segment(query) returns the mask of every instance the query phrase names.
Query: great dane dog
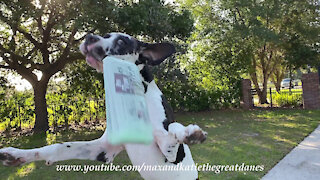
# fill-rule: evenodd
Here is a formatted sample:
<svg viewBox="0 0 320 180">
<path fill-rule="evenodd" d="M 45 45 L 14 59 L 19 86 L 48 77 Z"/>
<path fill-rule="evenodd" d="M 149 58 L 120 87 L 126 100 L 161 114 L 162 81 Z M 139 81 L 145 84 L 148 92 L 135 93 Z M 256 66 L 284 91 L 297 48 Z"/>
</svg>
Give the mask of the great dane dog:
<svg viewBox="0 0 320 180">
<path fill-rule="evenodd" d="M 207 138 L 207 133 L 196 125 L 183 126 L 183 125 L 174 121 L 173 112 L 170 106 L 162 93 L 156 84 L 149 68 L 159 64 L 175 52 L 174 46 L 169 43 L 144 43 L 126 34 L 120 33 L 109 33 L 102 37 L 97 35 L 88 34 L 80 47 L 81 52 L 86 56 L 86 60 L 88 64 L 99 72 L 103 72 L 103 59 L 108 56 L 113 56 L 119 59 L 133 63 L 137 65 L 140 71 L 142 82 L 145 88 L 145 96 L 153 130 L 154 140 L 151 145 L 135 144 L 111 145 L 107 140 L 108 133 L 106 132 L 98 139 L 90 141 L 67 142 L 45 146 L 40 148 L 30 149 L 20 149 L 11 147 L 0 149 L 0 159 L 4 165 L 13 166 L 28 163 L 34 161 L 45 160 L 47 165 L 51 165 L 55 162 L 72 159 L 80 159 L 97 160 L 106 163 L 112 162 L 116 155 L 125 149 L 133 165 L 150 166 L 170 166 L 191 167 L 195 165 L 188 145 L 201 143 Z M 198 179 L 198 172 L 195 167 L 188 170 L 176 170 L 164 171 L 158 169 L 154 171 L 147 170 L 143 170 L 139 172 L 144 179 L 151 180 L 194 180 Z"/>
</svg>

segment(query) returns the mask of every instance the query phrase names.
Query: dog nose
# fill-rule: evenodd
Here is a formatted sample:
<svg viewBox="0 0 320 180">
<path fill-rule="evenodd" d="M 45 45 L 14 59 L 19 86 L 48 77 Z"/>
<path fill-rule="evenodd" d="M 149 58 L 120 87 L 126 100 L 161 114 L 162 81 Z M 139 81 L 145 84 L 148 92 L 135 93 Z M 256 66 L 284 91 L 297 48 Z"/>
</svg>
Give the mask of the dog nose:
<svg viewBox="0 0 320 180">
<path fill-rule="evenodd" d="M 88 34 L 85 39 L 86 39 L 85 42 L 87 45 L 93 44 L 94 43 L 100 40 L 99 39 L 97 36 L 90 34 Z"/>
</svg>

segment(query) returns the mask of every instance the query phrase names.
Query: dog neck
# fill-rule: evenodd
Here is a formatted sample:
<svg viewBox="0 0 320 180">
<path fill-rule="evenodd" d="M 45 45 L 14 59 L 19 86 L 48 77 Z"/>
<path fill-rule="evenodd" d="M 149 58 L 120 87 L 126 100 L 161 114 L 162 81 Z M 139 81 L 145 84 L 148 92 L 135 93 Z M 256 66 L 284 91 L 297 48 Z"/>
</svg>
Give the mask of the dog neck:
<svg viewBox="0 0 320 180">
<path fill-rule="evenodd" d="M 159 98 L 162 94 L 161 90 L 159 89 L 154 80 L 151 81 L 151 82 L 147 84 L 147 90 L 145 94 L 147 95 L 145 96 L 151 96 L 149 95 L 155 96 L 159 96 Z"/>
<path fill-rule="evenodd" d="M 152 81 L 154 81 L 154 79 L 152 75 L 148 66 L 149 65 L 143 64 L 138 64 L 137 67 L 138 65 L 139 72 L 141 77 L 142 83 L 145 89 L 145 94 L 150 89 L 149 86 Z M 155 83 L 154 84 L 155 86 Z"/>
</svg>

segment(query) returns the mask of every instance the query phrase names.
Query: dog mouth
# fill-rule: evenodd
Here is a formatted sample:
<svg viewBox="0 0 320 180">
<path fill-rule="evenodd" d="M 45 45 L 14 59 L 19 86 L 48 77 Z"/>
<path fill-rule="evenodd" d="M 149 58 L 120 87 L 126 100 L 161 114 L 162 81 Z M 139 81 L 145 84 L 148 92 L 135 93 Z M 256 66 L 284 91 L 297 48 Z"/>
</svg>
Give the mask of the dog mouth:
<svg viewBox="0 0 320 180">
<path fill-rule="evenodd" d="M 85 46 L 83 52 L 83 53 L 89 61 L 90 62 L 94 60 L 97 61 L 103 61 L 101 60 L 105 57 L 102 58 L 95 53 L 96 48 L 97 49 L 94 44 L 92 45 L 83 45 Z"/>
<path fill-rule="evenodd" d="M 82 53 L 82 54 L 86 56 L 86 61 L 88 65 L 96 69 L 98 72 L 102 72 L 103 70 L 103 65 L 102 60 L 108 55 L 105 55 L 102 57 L 98 55 L 95 52 L 96 47 L 93 45 L 88 45 L 85 44 L 81 45 L 80 49 Z"/>
</svg>

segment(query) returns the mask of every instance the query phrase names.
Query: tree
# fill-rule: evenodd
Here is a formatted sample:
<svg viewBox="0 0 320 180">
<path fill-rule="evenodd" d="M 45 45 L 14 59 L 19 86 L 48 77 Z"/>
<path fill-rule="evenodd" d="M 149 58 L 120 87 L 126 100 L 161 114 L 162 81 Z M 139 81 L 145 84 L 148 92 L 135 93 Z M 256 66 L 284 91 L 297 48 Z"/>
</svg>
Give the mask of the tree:
<svg viewBox="0 0 320 180">
<path fill-rule="evenodd" d="M 210 97 L 206 100 L 211 102 L 210 106 L 216 108 L 224 108 L 232 106 L 238 106 L 240 98 L 240 85 L 241 75 L 247 71 L 248 62 L 245 55 L 252 49 L 248 44 L 244 44 L 244 39 L 240 36 L 239 32 L 233 31 L 228 20 L 223 19 L 224 14 L 222 10 L 219 10 L 219 1 L 202 1 L 188 0 L 186 1 L 180 1 L 180 3 L 191 11 L 196 23 L 194 32 L 189 40 L 188 54 L 179 58 L 188 75 L 188 81 L 196 87 L 196 89 L 204 89 L 208 96 Z"/>
<path fill-rule="evenodd" d="M 182 11 L 181 12 L 173 11 L 173 7 L 164 5 L 163 1 L 157 0 L 148 1 L 143 0 L 138 3 L 131 1 L 86 0 L 53 0 L 49 1 L 45 0 L 24 0 L 12 1 L 0 0 L 0 23 L 3 28 L 0 28 L 0 68 L 15 71 L 30 83 L 33 87 L 36 118 L 34 130 L 36 132 L 44 131 L 48 129 L 48 116 L 46 100 L 46 95 L 48 83 L 53 76 L 61 71 L 68 64 L 84 58 L 79 52 L 78 47 L 79 43 L 83 40 L 87 32 L 96 32 L 103 33 L 113 31 L 123 31 L 134 32 L 139 35 L 149 34 L 153 37 L 163 37 L 167 35 L 171 37 L 178 36 L 185 36 L 186 29 L 191 27 L 182 22 L 180 26 L 174 26 L 181 20 L 185 20 L 186 12 Z M 140 13 L 148 13 L 137 17 L 131 18 Z M 38 80 L 37 75 L 40 71 L 42 75 Z"/>
<path fill-rule="evenodd" d="M 199 36 L 199 40 L 204 42 L 197 48 L 201 50 L 202 62 L 207 61 L 212 62 L 203 64 L 211 64 L 213 62 L 226 63 L 221 67 L 225 68 L 230 64 L 238 64 L 233 68 L 244 67 L 241 65 L 246 65 L 245 69 L 250 76 L 259 97 L 260 104 L 267 103 L 267 94 L 268 82 L 272 74 L 277 74 L 277 85 L 281 81 L 282 73 L 274 72 L 280 70 L 279 64 L 285 67 L 297 68 L 309 64 L 315 65 L 319 63 L 319 38 L 318 36 L 320 28 L 319 23 L 319 2 L 315 0 L 302 1 L 290 0 L 261 1 L 251 0 L 246 1 L 238 0 L 223 0 L 214 1 L 204 0 L 200 1 L 190 0 L 180 0 L 182 4 L 192 10 L 197 23 L 196 25 Z M 219 59 L 220 54 L 230 54 L 233 58 L 224 57 Z M 212 54 L 212 52 L 220 52 L 218 55 Z M 227 41 L 234 44 L 229 46 Z M 235 76 L 231 72 L 229 76 Z M 217 66 L 212 68 L 219 69 Z M 199 69 L 203 70 L 201 66 Z"/>
<path fill-rule="evenodd" d="M 36 132 L 44 131 L 48 129 L 48 116 L 46 100 L 46 92 L 49 80 L 52 76 L 60 71 L 69 63 L 84 58 L 78 51 L 77 45 L 84 38 L 83 33 L 93 26 L 87 26 L 93 20 L 89 17 L 93 12 L 83 10 L 89 8 L 98 9 L 99 5 L 103 5 L 107 9 L 112 8 L 112 4 L 107 1 L 99 1 L 91 4 L 90 1 L 63 1 L 55 0 L 49 1 L 41 0 L 37 1 L 31 0 L 19 1 L 0 1 L 0 7 L 1 11 L 0 16 L 0 22 L 4 27 L 1 31 L 0 55 L 3 60 L 0 67 L 4 69 L 9 69 L 15 71 L 29 82 L 33 86 L 35 108 L 36 118 L 34 130 Z M 36 72 L 42 72 L 41 78 L 37 78 Z M 97 11 L 96 14 L 103 14 L 101 11 Z"/>
<path fill-rule="evenodd" d="M 319 4 L 315 1 L 295 1 L 290 0 L 286 1 L 265 1 L 248 3 L 243 6 L 240 6 L 238 16 L 243 18 L 249 22 L 245 29 L 252 31 L 251 36 L 254 37 L 254 41 L 258 42 L 256 48 L 263 50 L 257 53 L 259 62 L 262 69 L 263 79 L 263 87 L 261 91 L 256 80 L 254 74 L 251 74 L 251 78 L 254 83 L 259 96 L 260 103 L 266 103 L 266 92 L 268 80 L 270 77 L 270 73 L 274 73 L 278 75 L 277 88 L 279 91 L 279 86 L 284 72 L 281 73 L 277 72 L 279 69 L 279 64 L 289 68 L 290 72 L 302 66 L 309 64 L 315 65 L 319 63 L 319 50 L 317 47 L 317 37 L 320 31 L 319 22 Z M 255 72 L 255 59 L 253 59 L 252 71 Z M 257 21 L 257 23 L 250 23 L 251 20 L 253 22 Z M 273 63 L 273 67 L 269 65 Z"/>
<path fill-rule="evenodd" d="M 271 80 L 274 85 L 275 85 L 276 89 L 276 90 L 279 94 L 281 90 L 281 83 L 284 77 L 287 70 L 288 69 L 286 64 L 283 63 L 281 59 L 280 58 L 277 62 L 276 60 L 277 64 L 273 70 L 271 77 Z"/>
</svg>

